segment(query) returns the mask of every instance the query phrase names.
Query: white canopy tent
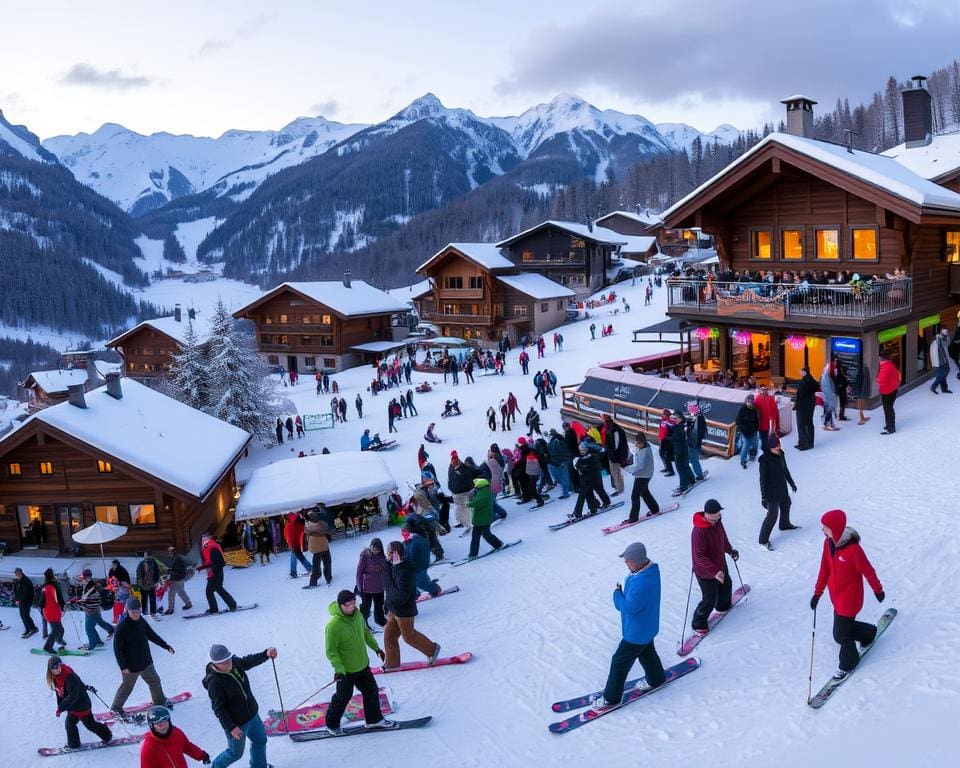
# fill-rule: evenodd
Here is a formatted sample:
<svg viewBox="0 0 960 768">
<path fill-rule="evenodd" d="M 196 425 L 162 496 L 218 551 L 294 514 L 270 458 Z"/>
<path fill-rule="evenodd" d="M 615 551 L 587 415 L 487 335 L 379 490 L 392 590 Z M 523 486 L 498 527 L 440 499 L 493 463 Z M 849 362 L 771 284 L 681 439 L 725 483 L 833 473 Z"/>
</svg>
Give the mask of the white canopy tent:
<svg viewBox="0 0 960 768">
<path fill-rule="evenodd" d="M 72 534 L 73 541 L 82 544 L 99 544 L 102 564 L 104 571 L 104 579 L 108 572 L 106 568 L 103 550 L 103 544 L 121 538 L 127 531 L 127 527 L 98 521 Z"/>
<path fill-rule="evenodd" d="M 322 503 L 328 506 L 347 504 L 385 495 L 397 490 L 397 484 L 383 460 L 376 452 L 342 452 L 281 460 L 253 471 L 244 487 L 236 507 L 235 520 L 245 520 L 297 511 Z"/>
</svg>

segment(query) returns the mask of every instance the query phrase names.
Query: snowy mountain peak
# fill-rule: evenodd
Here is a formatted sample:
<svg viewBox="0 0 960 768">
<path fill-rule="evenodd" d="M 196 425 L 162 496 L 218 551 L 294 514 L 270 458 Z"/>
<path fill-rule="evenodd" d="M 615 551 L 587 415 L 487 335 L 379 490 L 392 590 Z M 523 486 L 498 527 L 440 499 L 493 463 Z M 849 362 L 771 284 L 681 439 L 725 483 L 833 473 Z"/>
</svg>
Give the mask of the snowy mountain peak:
<svg viewBox="0 0 960 768">
<path fill-rule="evenodd" d="M 441 115 L 447 111 L 437 96 L 429 92 L 416 99 L 390 119 L 412 122 Z"/>
<path fill-rule="evenodd" d="M 39 162 L 57 163 L 56 157 L 42 147 L 38 137 L 32 133 L 24 125 L 15 125 L 7 121 L 1 109 L 0 112 L 0 155 L 12 155 Z"/>
</svg>

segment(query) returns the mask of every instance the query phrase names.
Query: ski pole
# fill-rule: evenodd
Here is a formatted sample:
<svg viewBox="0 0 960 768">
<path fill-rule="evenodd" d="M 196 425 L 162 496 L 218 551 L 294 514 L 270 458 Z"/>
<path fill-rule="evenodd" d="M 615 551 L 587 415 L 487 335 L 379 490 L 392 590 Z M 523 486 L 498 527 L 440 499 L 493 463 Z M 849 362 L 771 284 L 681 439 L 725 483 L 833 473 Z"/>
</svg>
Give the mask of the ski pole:
<svg viewBox="0 0 960 768">
<path fill-rule="evenodd" d="M 295 711 L 305 704 L 321 692 L 332 685 L 337 681 L 334 679 L 316 691 L 311 694 L 302 701 L 293 707 L 291 711 Z"/>
<path fill-rule="evenodd" d="M 812 682 L 814 658 L 815 639 L 816 621 L 816 608 L 814 608 L 813 615 L 813 625 L 811 639 L 811 646 L 810 663 L 808 681 L 808 695 L 807 702 L 808 706 L 812 700 Z"/>
<path fill-rule="evenodd" d="M 113 712 L 112 707 L 105 702 L 99 695 L 96 689 L 92 686 L 87 686 L 87 690 L 93 693 L 94 695 L 103 705 L 109 712 Z M 134 735 L 127 726 L 125 715 L 117 717 L 117 721 L 130 737 Z"/>
<path fill-rule="evenodd" d="M 735 568 L 738 575 L 738 580 L 740 581 L 742 590 L 744 588 L 744 584 L 739 570 L 738 564 L 736 560 L 732 561 L 734 562 Z"/>
<path fill-rule="evenodd" d="M 80 635 L 76 619 L 74 615 L 74 611 L 68 610 L 65 606 L 64 613 L 69 613 L 76 634 L 78 639 L 78 644 L 83 644 L 83 641 Z M 94 651 L 91 647 L 90 652 Z"/>
<path fill-rule="evenodd" d="M 278 696 L 281 709 L 281 719 L 285 727 L 285 715 L 286 715 L 283 703 L 282 696 L 275 662 L 275 658 L 271 658 L 272 667 L 278 692 Z"/>
<path fill-rule="evenodd" d="M 683 642 L 683 636 L 686 626 L 687 617 L 689 609 L 690 598 L 692 590 L 692 585 L 694 574 L 693 570 L 691 570 L 690 582 L 688 588 L 688 595 L 686 603 L 684 618 L 682 627 L 681 628 L 681 635 L 677 646 L 682 646 Z"/>
</svg>

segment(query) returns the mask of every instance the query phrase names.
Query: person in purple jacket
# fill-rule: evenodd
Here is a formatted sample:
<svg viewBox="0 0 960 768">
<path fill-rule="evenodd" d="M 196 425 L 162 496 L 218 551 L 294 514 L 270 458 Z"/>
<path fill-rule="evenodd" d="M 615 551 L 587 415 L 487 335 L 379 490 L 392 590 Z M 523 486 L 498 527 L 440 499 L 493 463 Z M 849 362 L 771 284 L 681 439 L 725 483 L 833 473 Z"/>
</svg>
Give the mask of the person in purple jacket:
<svg viewBox="0 0 960 768">
<path fill-rule="evenodd" d="M 740 555 L 731 545 L 724 529 L 720 513 L 723 508 L 716 499 L 708 499 L 702 512 L 694 513 L 691 541 L 693 571 L 701 590 L 702 597 L 693 614 L 692 630 L 702 636 L 708 633 L 708 619 L 713 609 L 722 614 L 731 608 L 732 586 L 725 555 L 729 554 L 735 562 Z"/>
<path fill-rule="evenodd" d="M 386 617 L 384 613 L 384 578 L 389 566 L 386 558 L 381 540 L 373 537 L 369 546 L 362 551 L 359 558 L 356 574 L 356 590 L 361 596 L 360 611 L 368 625 L 372 605 L 376 624 L 383 628 L 386 623 Z"/>
<path fill-rule="evenodd" d="M 626 679 L 635 661 L 640 661 L 645 676 L 637 684 L 634 689 L 646 689 L 657 688 L 665 682 L 665 672 L 654 645 L 654 639 L 659 631 L 661 584 L 658 564 L 650 562 L 644 543 L 637 542 L 628 546 L 620 556 L 630 572 L 622 586 L 618 583 L 613 593 L 613 604 L 621 615 L 622 639 L 611 661 L 608 677 L 603 693 L 592 699 L 591 708 L 598 712 L 621 703 Z"/>
</svg>

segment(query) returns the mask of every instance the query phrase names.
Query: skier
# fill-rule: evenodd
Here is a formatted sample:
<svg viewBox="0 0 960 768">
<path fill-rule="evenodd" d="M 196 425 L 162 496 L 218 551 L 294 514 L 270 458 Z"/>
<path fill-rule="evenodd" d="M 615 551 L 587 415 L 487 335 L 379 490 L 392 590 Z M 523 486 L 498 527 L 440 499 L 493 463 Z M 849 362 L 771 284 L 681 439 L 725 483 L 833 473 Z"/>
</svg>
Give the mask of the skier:
<svg viewBox="0 0 960 768">
<path fill-rule="evenodd" d="M 115 630 L 113 648 L 117 664 L 121 671 L 122 679 L 113 699 L 111 710 L 122 720 L 124 716 L 123 707 L 138 679 L 142 679 L 149 687 L 153 703 L 157 705 L 172 706 L 163 691 L 161 680 L 155 669 L 149 645 L 151 642 L 163 648 L 173 655 L 176 651 L 154 631 L 142 617 L 142 606 L 140 600 L 132 596 L 126 603 L 126 614 Z"/>
<path fill-rule="evenodd" d="M 107 631 L 107 640 L 112 639 L 115 629 L 112 625 L 105 622 L 102 618 L 102 599 L 100 589 L 94 580 L 90 569 L 84 569 L 81 573 L 81 582 L 82 594 L 79 600 L 79 604 L 84 613 L 84 624 L 88 642 L 86 646 L 80 646 L 91 651 L 96 647 L 105 645 L 97 631 L 98 626 Z"/>
<path fill-rule="evenodd" d="M 818 577 L 810 603 L 811 609 L 815 611 L 824 589 L 828 588 L 834 608 L 833 638 L 840 646 L 838 671 L 832 676 L 838 681 L 842 680 L 858 665 L 860 658 L 857 643 L 863 648 L 870 645 L 876 636 L 877 626 L 855 620 L 863 605 L 863 579 L 867 580 L 879 604 L 885 600 L 885 593 L 872 565 L 861 547 L 859 533 L 846 525 L 847 519 L 844 511 L 836 509 L 827 512 L 821 517 L 822 528 L 825 538 Z"/>
<path fill-rule="evenodd" d="M 720 513 L 723 508 L 716 499 L 708 499 L 702 512 L 694 513 L 691 542 L 693 571 L 701 590 L 702 597 L 693 614 L 692 629 L 700 636 L 708 634 L 708 619 L 713 609 L 722 614 L 731 608 L 732 584 L 724 554 L 729 554 L 736 563 L 739 557 L 738 551 L 732 548 L 723 526 Z"/>
<path fill-rule="evenodd" d="M 43 647 L 47 653 L 53 653 L 55 643 L 61 649 L 66 647 L 62 617 L 65 604 L 56 577 L 52 568 L 47 568 L 44 573 L 44 584 L 42 588 L 40 607 L 43 618 L 50 626 L 49 633 Z"/>
<path fill-rule="evenodd" d="M 182 730 L 174 726 L 171 721 L 171 711 L 165 707 L 153 706 L 147 713 L 146 718 L 149 729 L 142 744 L 140 768 L 187 768 L 186 755 L 206 765 L 211 761 L 208 753 L 190 741 Z"/>
<path fill-rule="evenodd" d="M 17 605 L 24 628 L 21 638 L 26 639 L 39 631 L 31 616 L 35 592 L 33 583 L 24 573 L 22 569 L 18 567 L 13 570 L 15 575 L 13 596 Z"/>
<path fill-rule="evenodd" d="M 325 723 L 327 732 L 334 736 L 344 735 L 339 723 L 356 687 L 362 694 L 365 723 L 367 728 L 395 728 L 397 723 L 383 718 L 380 706 L 378 686 L 370 670 L 367 648 L 372 649 L 383 662 L 385 655 L 365 623 L 362 615 L 357 609 L 354 593 L 343 589 L 329 606 L 330 619 L 325 628 L 325 643 L 326 655 L 333 668 L 336 689 L 326 712 Z"/>
<path fill-rule="evenodd" d="M 609 469 L 613 485 L 615 489 L 611 497 L 619 496 L 624 491 L 623 468 L 630 454 L 627 435 L 624 429 L 613 421 L 610 414 L 604 414 L 602 419 L 604 430 L 604 443 L 609 459 Z"/>
<path fill-rule="evenodd" d="M 418 594 L 414 564 L 404 559 L 404 545 L 398 541 L 393 541 L 388 548 L 388 559 L 391 566 L 385 579 L 386 595 L 385 606 L 387 613 L 387 622 L 384 628 L 384 670 L 400 667 L 399 637 L 426 656 L 430 665 L 434 664 L 439 656 L 440 646 L 415 629 L 415 618 L 418 614 L 416 603 Z"/>
<path fill-rule="evenodd" d="M 355 592 L 360 594 L 361 598 L 360 612 L 369 628 L 369 620 L 372 604 L 375 623 L 381 627 L 385 626 L 386 620 L 384 606 L 385 577 L 389 566 L 384 553 L 382 541 L 378 538 L 373 538 L 369 546 L 361 552 L 356 571 L 356 587 Z"/>
<path fill-rule="evenodd" d="M 312 556 L 312 565 L 309 583 L 302 588 L 309 589 L 317 586 L 322 574 L 328 587 L 332 581 L 332 561 L 329 549 L 329 541 L 328 537 L 329 525 L 322 519 L 319 511 L 315 509 L 308 513 L 308 521 L 305 526 L 305 531 L 307 539 L 308 549 Z"/>
<path fill-rule="evenodd" d="M 210 647 L 209 658 L 202 684 L 208 693 L 212 708 L 227 738 L 227 748 L 215 757 L 213 763 L 214 768 L 223 768 L 236 762 L 242 757 L 247 739 L 251 745 L 250 768 L 271 768 L 266 761 L 267 734 L 258 712 L 258 703 L 252 692 L 246 671 L 277 657 L 277 650 L 271 646 L 262 652 L 240 657 L 235 656 L 223 645 L 215 644 Z"/>
<path fill-rule="evenodd" d="M 648 515 L 654 515 L 659 514 L 660 508 L 656 500 L 649 490 L 649 484 L 652 478 L 654 466 L 651 448 L 644 433 L 639 431 L 635 438 L 635 449 L 624 469 L 633 477 L 633 486 L 631 494 L 631 508 L 628 518 L 622 522 L 638 522 L 641 497 L 648 507 Z"/>
<path fill-rule="evenodd" d="M 762 505 L 767 512 L 761 527 L 759 538 L 759 544 L 768 550 L 774 550 L 768 538 L 779 516 L 779 527 L 781 531 L 795 530 L 800 527 L 790 523 L 791 500 L 786 486 L 789 485 L 796 494 L 797 488 L 788 469 L 779 438 L 772 434 L 768 441 L 768 452 L 761 455 L 758 464 L 759 470 Z"/>
<path fill-rule="evenodd" d="M 230 611 L 235 611 L 237 607 L 236 601 L 225 589 L 223 585 L 223 573 L 225 566 L 222 549 L 209 533 L 202 535 L 201 564 L 196 570 L 207 570 L 206 597 L 208 601 L 208 609 L 203 613 L 218 613 L 219 611 L 215 595 L 220 595 Z"/>
<path fill-rule="evenodd" d="M 495 550 L 500 549 L 504 543 L 489 530 L 494 518 L 493 506 L 494 502 L 489 481 L 483 478 L 478 478 L 474 480 L 475 493 L 468 503 L 472 513 L 471 518 L 471 542 L 468 557 L 475 560 L 479 552 L 479 545 L 481 537 Z"/>
<path fill-rule="evenodd" d="M 87 730 L 99 737 L 104 744 L 109 744 L 113 737 L 109 728 L 94 718 L 88 690 L 96 692 L 95 688 L 85 685 L 78 675 L 58 657 L 50 657 L 47 664 L 46 680 L 49 687 L 54 691 L 57 702 L 56 715 L 58 719 L 63 712 L 67 713 L 65 725 L 67 737 L 67 749 L 81 749 L 81 743 L 77 723 L 82 723 Z"/>
<path fill-rule="evenodd" d="M 160 580 L 160 572 L 159 565 L 153 557 L 151 551 L 147 550 L 136 569 L 137 586 L 139 587 L 142 601 L 148 608 L 148 612 L 151 617 L 155 617 L 157 612 L 156 603 L 156 587 Z"/>
<path fill-rule="evenodd" d="M 176 552 L 175 547 L 171 546 L 167 550 L 170 558 L 170 565 L 168 575 L 168 590 L 169 594 L 168 607 L 163 613 L 170 616 L 175 610 L 176 596 L 180 596 L 184 604 L 184 609 L 189 611 L 192 607 L 192 602 L 186 592 L 184 585 L 187 574 L 187 567 L 184 558 Z"/>
<path fill-rule="evenodd" d="M 655 649 L 654 640 L 659 631 L 659 622 L 661 591 L 659 566 L 649 561 L 644 543 L 637 542 L 628 546 L 620 556 L 630 572 L 622 586 L 618 583 L 613 593 L 613 604 L 621 615 L 622 638 L 612 658 L 607 681 L 603 693 L 592 700 L 591 709 L 600 712 L 621 702 L 627 676 L 635 661 L 639 661 L 644 671 L 644 677 L 633 690 L 656 689 L 665 682 L 666 678 L 661 661 Z"/>
<path fill-rule="evenodd" d="M 610 499 L 603 487 L 600 462 L 598 456 L 599 446 L 585 439 L 579 443 L 580 458 L 576 462 L 576 469 L 580 479 L 580 489 L 574 510 L 570 516 L 574 518 L 581 519 L 584 502 L 588 505 L 590 515 L 596 514 L 600 510 L 605 509 L 611 504 Z M 597 495 L 601 498 L 598 502 Z"/>
<path fill-rule="evenodd" d="M 305 529 L 305 522 L 300 512 L 290 512 L 287 516 L 286 524 L 284 528 L 284 536 L 290 552 L 289 565 L 290 578 L 298 578 L 297 565 L 298 561 L 308 572 L 312 566 L 307 560 L 303 552 L 303 548 Z"/>
</svg>

